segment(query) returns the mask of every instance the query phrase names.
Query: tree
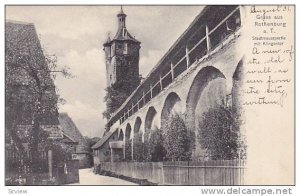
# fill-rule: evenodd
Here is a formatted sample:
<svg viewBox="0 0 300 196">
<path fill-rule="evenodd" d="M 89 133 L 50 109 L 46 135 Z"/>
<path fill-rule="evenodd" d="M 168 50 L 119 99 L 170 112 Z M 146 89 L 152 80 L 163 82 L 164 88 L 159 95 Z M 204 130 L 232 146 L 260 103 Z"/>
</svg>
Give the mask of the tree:
<svg viewBox="0 0 300 196">
<path fill-rule="evenodd" d="M 142 140 L 143 136 L 143 133 L 137 133 L 134 138 L 133 141 L 133 153 L 134 161 L 143 162 L 147 162 L 152 161 L 154 162 L 163 161 L 164 155 L 165 157 L 166 152 L 163 145 L 163 136 L 162 132 L 158 129 L 154 129 L 156 130 L 147 130 L 144 134 L 144 141 Z"/>
<path fill-rule="evenodd" d="M 215 160 L 220 160 L 220 159 L 224 160 L 237 158 L 238 155 L 237 151 L 238 145 L 238 133 L 237 126 L 238 128 L 237 122 L 238 124 L 237 118 L 233 116 L 231 107 L 227 107 L 224 103 L 216 105 L 215 107 L 209 109 L 207 112 L 203 113 L 203 120 L 199 121 L 198 138 L 198 142 L 199 140 L 201 146 L 206 149 L 210 157 Z"/>
<path fill-rule="evenodd" d="M 191 157 L 191 150 L 190 139 L 191 137 L 189 135 L 184 121 L 179 114 L 174 114 L 170 119 L 167 124 L 165 133 L 164 134 L 164 147 L 166 151 L 166 158 L 167 160 L 176 161 L 182 161 L 189 160 Z"/>
<path fill-rule="evenodd" d="M 143 144 L 142 140 L 143 134 L 139 132 L 140 133 L 136 133 L 134 134 L 133 143 L 133 160 L 138 162 L 142 162 L 144 160 L 143 157 Z"/>
<path fill-rule="evenodd" d="M 104 98 L 104 102 L 106 102 L 106 109 L 103 113 L 103 117 L 107 119 L 110 119 L 111 115 L 119 108 L 126 99 L 128 96 L 125 92 L 119 91 L 117 87 L 118 85 L 115 84 L 105 89 L 106 93 L 105 97 Z"/>
<path fill-rule="evenodd" d="M 143 140 L 143 133 L 140 132 L 136 134 L 135 135 L 133 139 L 133 160 L 139 162 L 147 162 L 151 160 L 151 156 L 149 146 L 149 132 L 146 132 L 144 135 L 144 143 Z"/>
<path fill-rule="evenodd" d="M 93 137 L 91 138 L 87 136 L 84 136 L 85 139 L 89 148 L 89 152 L 92 152 L 92 148 L 91 147 L 97 143 L 100 139 L 99 137 Z"/>
<path fill-rule="evenodd" d="M 53 167 L 57 167 L 59 164 L 63 162 L 71 159 L 72 155 L 72 149 L 67 146 L 69 145 L 62 145 L 60 141 L 58 140 L 50 140 L 49 137 L 49 132 L 41 130 L 40 132 L 39 139 L 39 144 L 44 151 L 47 152 L 48 150 L 52 150 L 53 155 L 52 159 L 53 163 Z"/>
<path fill-rule="evenodd" d="M 132 141 L 131 139 L 127 139 L 126 137 L 125 142 L 125 161 L 132 161 Z"/>
<path fill-rule="evenodd" d="M 163 143 L 163 136 L 162 131 L 157 128 L 158 129 L 152 130 L 151 129 L 151 134 L 149 140 L 149 144 L 151 159 L 151 161 L 156 162 L 163 161 L 164 156 L 165 158 L 166 152 Z"/>
<path fill-rule="evenodd" d="M 22 28 L 12 25 L 7 25 L 7 28 L 5 36 L 5 64 L 6 62 L 5 71 L 6 75 L 5 79 L 6 85 L 5 92 L 6 100 L 5 104 L 6 120 L 6 129 L 17 151 L 21 154 L 26 154 L 18 131 L 18 125 L 26 125 L 31 128 L 25 136 L 28 140 L 30 154 L 37 155 L 40 136 L 42 129 L 41 125 L 46 124 L 58 124 L 58 115 L 57 102 L 60 100 L 55 90 L 54 80 L 57 73 L 61 73 L 63 76 L 72 77 L 67 68 L 58 69 L 57 64 L 57 59 L 55 55 L 45 55 L 35 31 L 33 25 L 23 26 Z M 38 156 L 32 156 L 31 160 L 33 168 L 37 168 Z"/>
<path fill-rule="evenodd" d="M 106 102 L 106 110 L 102 113 L 104 118 L 109 119 L 110 119 L 111 115 L 118 109 L 131 94 L 135 89 L 137 85 L 131 77 L 134 77 L 132 76 L 128 76 L 125 78 L 123 78 L 113 84 L 105 89 L 106 93 L 105 97 L 104 98 L 104 102 Z M 142 77 L 140 77 L 138 82 L 139 84 L 142 79 Z"/>
</svg>

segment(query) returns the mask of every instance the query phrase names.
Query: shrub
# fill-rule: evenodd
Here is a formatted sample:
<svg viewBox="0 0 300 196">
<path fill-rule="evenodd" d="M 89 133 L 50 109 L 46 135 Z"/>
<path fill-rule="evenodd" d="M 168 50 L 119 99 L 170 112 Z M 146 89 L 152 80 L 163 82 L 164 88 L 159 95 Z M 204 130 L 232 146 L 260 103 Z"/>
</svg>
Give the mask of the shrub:
<svg viewBox="0 0 300 196">
<path fill-rule="evenodd" d="M 206 149 L 211 159 L 217 160 L 224 159 L 232 159 L 237 158 L 238 138 L 237 122 L 235 118 L 232 114 L 232 110 L 231 107 L 227 107 L 223 104 L 221 104 L 209 109 L 207 112 L 203 113 L 203 119 L 199 123 L 198 136 L 198 140 L 201 146 Z"/>
<path fill-rule="evenodd" d="M 132 140 L 130 139 L 126 139 L 125 142 L 125 161 L 132 161 Z"/>
<path fill-rule="evenodd" d="M 191 138 L 189 135 L 183 119 L 180 115 L 176 114 L 174 114 L 167 123 L 166 129 L 164 135 L 164 147 L 166 151 L 166 158 L 167 160 L 176 161 L 185 161 L 190 159 L 191 157 Z"/>
<path fill-rule="evenodd" d="M 146 158 L 145 159 L 145 155 L 144 152 L 146 147 L 143 142 L 142 140 L 143 136 L 143 133 L 139 133 L 135 134 L 133 141 L 134 142 L 133 151 L 133 157 L 134 161 L 140 162 L 144 162 Z"/>
<path fill-rule="evenodd" d="M 157 129 L 153 130 L 151 130 L 151 134 L 149 140 L 149 144 L 151 159 L 151 161 L 156 162 L 163 161 L 164 157 L 165 157 L 166 153 L 163 143 L 163 135 L 161 130 Z"/>
</svg>

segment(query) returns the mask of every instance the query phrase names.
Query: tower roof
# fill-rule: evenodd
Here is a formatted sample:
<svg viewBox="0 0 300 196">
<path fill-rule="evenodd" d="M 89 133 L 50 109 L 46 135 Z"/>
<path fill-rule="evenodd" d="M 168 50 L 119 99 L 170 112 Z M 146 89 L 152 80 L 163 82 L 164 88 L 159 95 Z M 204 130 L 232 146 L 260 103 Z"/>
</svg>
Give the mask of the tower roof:
<svg viewBox="0 0 300 196">
<path fill-rule="evenodd" d="M 116 34 L 113 39 L 114 40 L 119 40 L 124 41 L 129 40 L 137 43 L 141 43 L 131 35 L 126 28 L 127 27 L 122 27 L 124 28 L 119 28 Z"/>
<path fill-rule="evenodd" d="M 107 40 L 103 45 L 104 47 L 107 46 L 109 46 L 111 41 L 110 36 L 109 34 Z"/>
<path fill-rule="evenodd" d="M 117 14 L 119 25 L 118 24 L 118 29 L 115 35 L 111 41 L 110 38 L 104 43 L 104 46 L 106 46 L 110 45 L 110 43 L 116 40 L 121 41 L 131 41 L 139 44 L 140 42 L 131 35 L 126 28 L 126 21 L 125 23 L 126 17 L 127 16 L 124 12 L 122 6 L 121 7 L 120 12 Z"/>
<path fill-rule="evenodd" d="M 117 16 L 119 17 L 122 16 L 126 16 L 124 17 L 128 16 L 123 12 L 122 4 L 121 7 L 120 11 Z"/>
</svg>

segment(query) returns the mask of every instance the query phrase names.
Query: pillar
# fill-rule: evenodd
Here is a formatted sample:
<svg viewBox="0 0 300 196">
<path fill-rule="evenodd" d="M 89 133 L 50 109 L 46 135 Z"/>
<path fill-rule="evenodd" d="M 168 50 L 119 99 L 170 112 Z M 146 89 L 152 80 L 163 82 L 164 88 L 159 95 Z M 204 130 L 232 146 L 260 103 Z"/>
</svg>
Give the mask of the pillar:
<svg viewBox="0 0 300 196">
<path fill-rule="evenodd" d="M 160 82 L 159 80 L 160 85 L 160 89 L 162 92 L 163 88 L 162 83 L 162 78 L 160 74 Z"/>
<path fill-rule="evenodd" d="M 207 53 L 209 53 L 211 49 L 211 46 L 209 34 L 209 29 L 207 25 L 206 26 L 206 39 L 207 49 Z"/>
<path fill-rule="evenodd" d="M 53 154 L 52 150 L 48 150 L 48 166 L 49 174 L 48 172 L 49 178 L 50 179 L 52 179 L 53 175 Z"/>
<path fill-rule="evenodd" d="M 229 78 L 226 79 L 226 95 L 225 102 L 226 100 L 226 105 L 231 107 L 232 103 L 232 93 L 233 83 L 233 79 L 229 77 Z M 230 105 L 227 105 L 228 104 Z"/>
<path fill-rule="evenodd" d="M 126 156 L 125 155 L 126 151 L 125 153 L 126 149 L 125 150 L 126 143 L 125 145 L 126 139 L 126 130 L 124 135 L 123 142 L 123 157 L 124 161 Z"/>
<path fill-rule="evenodd" d="M 132 116 L 134 112 L 134 105 L 132 101 Z"/>
<path fill-rule="evenodd" d="M 131 156 L 133 162 L 134 159 L 133 158 L 133 138 L 135 137 L 132 137 L 131 142 L 131 154 L 132 158 Z M 135 132 L 131 133 L 134 134 L 134 133 Z M 133 131 L 134 131 L 134 130 L 133 129 Z"/>
<path fill-rule="evenodd" d="M 111 154 L 111 162 L 113 163 L 114 162 L 113 155 L 113 150 L 110 146 Z"/>
<path fill-rule="evenodd" d="M 153 96 L 152 91 L 152 85 L 150 83 L 150 94 L 151 100 Z"/>
<path fill-rule="evenodd" d="M 174 71 L 173 67 L 174 67 L 173 63 L 171 63 L 171 70 L 172 82 L 174 79 Z"/>
<path fill-rule="evenodd" d="M 187 69 L 190 65 L 189 52 L 189 50 L 187 46 L 186 49 L 186 57 Z"/>
</svg>

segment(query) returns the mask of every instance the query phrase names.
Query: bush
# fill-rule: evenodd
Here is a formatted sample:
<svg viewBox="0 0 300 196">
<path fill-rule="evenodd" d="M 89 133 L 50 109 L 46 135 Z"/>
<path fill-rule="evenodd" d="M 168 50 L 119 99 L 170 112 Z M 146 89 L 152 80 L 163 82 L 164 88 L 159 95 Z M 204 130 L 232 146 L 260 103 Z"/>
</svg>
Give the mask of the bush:
<svg viewBox="0 0 300 196">
<path fill-rule="evenodd" d="M 176 114 L 175 115 L 171 117 L 169 121 L 167 123 L 166 129 L 164 135 L 164 147 L 166 151 L 166 158 L 167 160 L 176 161 L 185 161 L 190 160 L 191 156 L 192 145 L 191 136 L 189 135 L 183 119 L 180 115 Z"/>
<path fill-rule="evenodd" d="M 237 122 L 236 118 L 232 114 L 232 109 L 229 107 L 227 107 L 223 104 L 222 104 L 210 109 L 203 114 L 203 120 L 199 122 L 198 139 L 201 146 L 206 149 L 208 154 L 211 159 L 218 160 L 222 159 L 223 160 L 233 159 L 238 157 L 237 153 L 238 143 L 238 133 L 237 126 Z"/>
<path fill-rule="evenodd" d="M 151 161 L 155 162 L 162 161 L 166 153 L 163 144 L 163 137 L 162 132 L 158 129 L 154 130 L 147 130 L 144 134 L 144 142 L 142 141 L 143 135 L 143 133 L 139 133 L 134 137 L 133 142 L 134 143 L 133 150 L 134 161 L 143 162 L 147 162 Z"/>
<path fill-rule="evenodd" d="M 56 166 L 57 168 L 60 163 L 64 163 L 67 159 L 68 160 L 72 159 L 72 154 L 73 150 L 67 145 L 63 145 L 61 142 L 57 141 L 48 141 L 45 145 L 45 151 L 52 150 L 53 165 L 54 169 Z"/>
<path fill-rule="evenodd" d="M 147 146 L 143 143 L 142 139 L 143 137 L 143 133 L 138 133 L 136 134 L 135 135 L 133 141 L 134 145 L 133 148 L 133 155 L 134 161 L 141 162 L 143 162 L 147 160 L 148 158 L 147 159 L 147 154 L 144 153 L 147 151 Z"/>
<path fill-rule="evenodd" d="M 161 130 L 157 129 L 153 130 L 151 130 L 151 134 L 149 140 L 149 145 L 151 157 L 151 161 L 156 162 L 163 161 L 164 157 L 165 157 L 166 153 L 163 143 L 163 135 Z"/>
<path fill-rule="evenodd" d="M 132 161 L 132 140 L 130 139 L 126 139 L 125 142 L 125 161 Z"/>
</svg>

